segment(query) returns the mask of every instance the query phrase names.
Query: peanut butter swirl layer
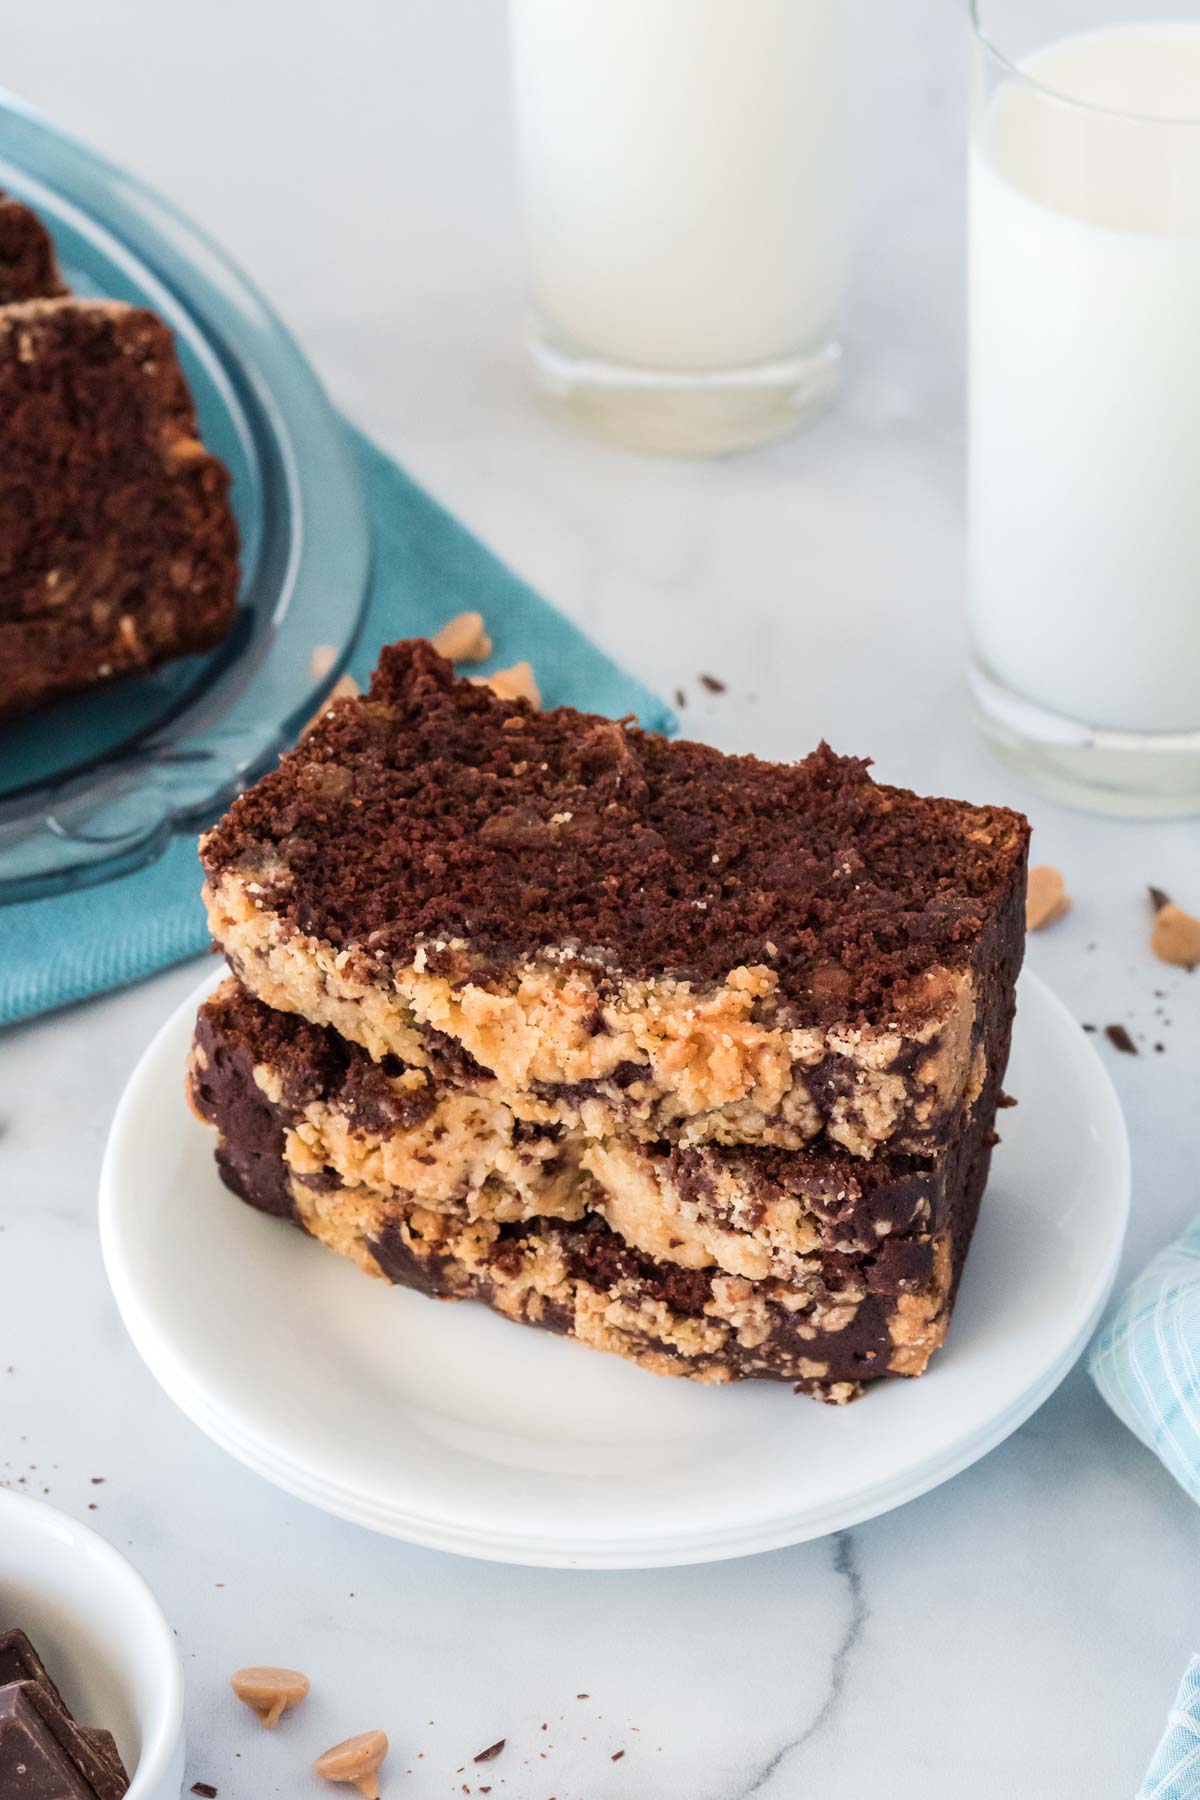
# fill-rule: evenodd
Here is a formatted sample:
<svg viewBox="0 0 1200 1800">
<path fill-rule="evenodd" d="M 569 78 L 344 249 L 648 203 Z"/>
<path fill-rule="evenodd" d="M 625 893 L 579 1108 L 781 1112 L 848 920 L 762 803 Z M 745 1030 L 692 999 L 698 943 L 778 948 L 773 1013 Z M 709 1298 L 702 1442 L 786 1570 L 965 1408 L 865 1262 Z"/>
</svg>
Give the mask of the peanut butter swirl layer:
<svg viewBox="0 0 1200 1800">
<path fill-rule="evenodd" d="M 864 1163 L 845 1154 L 647 1145 L 632 1139 L 591 1140 L 579 1127 L 514 1119 L 490 1100 L 432 1082 L 426 1071 L 374 1063 L 362 1050 L 293 1017 L 273 1013 L 228 982 L 200 1011 L 189 1074 L 189 1094 L 196 1113 L 220 1133 L 218 1161 L 227 1184 L 255 1206 L 294 1221 L 369 1272 L 442 1298 L 479 1300 L 514 1319 L 559 1331 L 657 1370 L 712 1382 L 756 1376 L 790 1380 L 823 1399 L 849 1400 L 865 1381 L 891 1374 L 918 1375 L 942 1341 L 988 1167 L 994 1094 L 983 1095 L 953 1146 L 931 1163 L 900 1157 Z"/>
<path fill-rule="evenodd" d="M 960 1157 L 880 1157 L 868 1163 L 833 1150 L 799 1154 L 755 1147 L 653 1145 L 619 1133 L 595 1139 L 571 1109 L 542 1103 L 523 1118 L 489 1094 L 439 1082 L 426 1070 L 372 1061 L 362 1049 L 292 1016 L 274 1013 L 229 980 L 200 1010 L 189 1067 L 189 1095 L 197 1116 L 222 1125 L 230 1141 L 269 1140 L 295 1177 L 307 1185 L 365 1187 L 463 1217 L 509 1223 L 542 1216 L 576 1222 L 592 1211 L 639 1252 L 692 1268 L 714 1267 L 755 1280 L 802 1278 L 822 1255 L 864 1256 L 919 1265 L 932 1238 L 949 1227 Z M 984 1141 L 994 1109 L 990 1091 L 965 1123 L 972 1158 Z M 241 1124 L 228 1123 L 234 1105 Z"/>
<path fill-rule="evenodd" d="M 565 708 L 543 714 L 464 681 L 423 641 L 386 648 L 367 697 L 336 703 L 301 744 L 238 802 L 201 844 L 211 930 L 246 987 L 273 1007 L 333 1028 L 371 1054 L 486 1082 L 519 1116 L 537 1099 L 606 1108 L 626 1134 L 678 1142 L 800 1146 L 822 1139 L 867 1159 L 882 1148 L 922 1154 L 945 1142 L 988 1078 L 1005 1026 L 1023 946 L 1022 910 L 1028 827 L 1014 812 L 919 797 L 872 782 L 866 763 L 821 749 L 792 767 L 736 757 Z"/>
</svg>

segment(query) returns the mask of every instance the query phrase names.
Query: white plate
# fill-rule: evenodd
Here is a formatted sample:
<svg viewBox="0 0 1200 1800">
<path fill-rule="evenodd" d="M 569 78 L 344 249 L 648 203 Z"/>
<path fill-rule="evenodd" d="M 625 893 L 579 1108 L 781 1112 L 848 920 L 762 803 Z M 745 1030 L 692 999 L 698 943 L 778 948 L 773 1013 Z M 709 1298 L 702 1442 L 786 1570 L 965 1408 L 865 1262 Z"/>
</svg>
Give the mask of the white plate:
<svg viewBox="0 0 1200 1800">
<path fill-rule="evenodd" d="M 787 1545 L 843 1528 L 914 1498 L 976 1461 L 1024 1421 L 1065 1376 L 1092 1332 L 1113 1281 L 1129 1208 L 1129 1151 L 1122 1115 L 1108 1075 L 1076 1022 L 1042 983 L 1025 973 L 1008 1084 L 1021 1104 L 1002 1115 L 1003 1134 L 949 1340 L 922 1380 L 884 1383 L 850 1408 L 825 1408 L 771 1383 L 711 1389 L 660 1377 L 468 1305 L 446 1305 L 376 1282 L 291 1228 L 253 1211 L 224 1190 L 213 1167 L 213 1135 L 187 1111 L 182 1074 L 196 1008 L 219 972 L 166 1023 L 141 1060 L 118 1107 L 103 1164 L 100 1206 L 101 1241 L 109 1280 L 128 1331 L 151 1370 L 185 1413 L 227 1451 L 284 1489 L 337 1515 L 419 1544 L 498 1560 L 547 1566 L 642 1567 L 709 1561 Z"/>
</svg>

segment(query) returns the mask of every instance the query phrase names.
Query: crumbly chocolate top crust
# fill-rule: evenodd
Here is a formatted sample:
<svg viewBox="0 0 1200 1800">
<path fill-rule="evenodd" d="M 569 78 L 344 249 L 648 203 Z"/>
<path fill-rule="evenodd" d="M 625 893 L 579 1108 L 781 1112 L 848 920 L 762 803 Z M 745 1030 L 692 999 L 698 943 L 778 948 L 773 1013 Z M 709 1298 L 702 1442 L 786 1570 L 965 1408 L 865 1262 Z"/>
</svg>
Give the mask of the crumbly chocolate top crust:
<svg viewBox="0 0 1200 1800">
<path fill-rule="evenodd" d="M 34 212 L 12 196 L 0 190 L 0 305 L 33 299 L 60 296 L 67 291 L 60 274 L 50 235 Z"/>
<path fill-rule="evenodd" d="M 999 906 L 1022 880 L 1029 827 L 1015 812 L 928 798 L 875 784 L 862 760 L 837 756 L 826 745 L 790 767 L 737 757 L 566 708 L 543 714 L 460 680 L 427 643 L 415 640 L 385 648 L 368 697 L 336 704 L 281 766 L 241 797 L 202 847 L 207 872 L 243 871 L 290 924 L 337 946 L 366 945 L 383 966 L 408 964 L 417 945 L 465 939 L 472 958 L 502 965 L 545 949 L 571 951 L 634 979 L 668 975 L 718 982 L 740 964 L 774 969 L 798 1023 L 884 1019 L 914 1006 L 910 983 L 933 966 L 965 966 Z"/>
</svg>

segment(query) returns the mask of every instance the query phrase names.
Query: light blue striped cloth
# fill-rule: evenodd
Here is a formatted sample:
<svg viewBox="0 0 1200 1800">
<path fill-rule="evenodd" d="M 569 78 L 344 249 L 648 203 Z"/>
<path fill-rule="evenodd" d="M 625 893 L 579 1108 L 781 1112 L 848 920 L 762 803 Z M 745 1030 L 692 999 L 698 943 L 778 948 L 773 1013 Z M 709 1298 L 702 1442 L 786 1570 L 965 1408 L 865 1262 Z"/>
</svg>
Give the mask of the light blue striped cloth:
<svg viewBox="0 0 1200 1800">
<path fill-rule="evenodd" d="M 1123 1423 L 1155 1453 L 1193 1500 L 1200 1500 L 1200 1223 L 1198 1219 L 1184 1236 L 1159 1253 L 1129 1289 L 1090 1353 L 1090 1369 L 1099 1391 Z M 1200 1657 L 1191 1658 L 1160 1745 L 1136 1800 L 1200 1800 Z"/>
<path fill-rule="evenodd" d="M 1090 1370 L 1102 1396 L 1131 1431 L 1156 1454 L 1193 1499 L 1200 1501 L 1200 1223 L 1198 1219 L 1183 1237 L 1159 1253 L 1130 1288 L 1091 1352 Z"/>
<path fill-rule="evenodd" d="M 1137 1796 L 1137 1800 L 1195 1800 L 1200 1791 L 1200 1657 L 1193 1657 L 1182 1680 L 1176 1700 L 1168 1719 L 1166 1732 Z"/>
</svg>

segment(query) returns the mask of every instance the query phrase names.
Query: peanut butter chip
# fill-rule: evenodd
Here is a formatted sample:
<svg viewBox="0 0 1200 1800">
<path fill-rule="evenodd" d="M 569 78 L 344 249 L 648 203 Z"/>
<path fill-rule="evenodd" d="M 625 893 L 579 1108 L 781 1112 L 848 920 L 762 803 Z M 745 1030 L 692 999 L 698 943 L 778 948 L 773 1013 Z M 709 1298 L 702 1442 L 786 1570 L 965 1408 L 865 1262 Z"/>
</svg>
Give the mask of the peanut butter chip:
<svg viewBox="0 0 1200 1800">
<path fill-rule="evenodd" d="M 379 1800 L 378 1770 L 388 1753 L 388 1739 L 384 1732 L 376 1730 L 359 1734 L 341 1742 L 318 1757 L 315 1762 L 316 1772 L 328 1781 L 350 1783 L 357 1787 L 367 1800 Z"/>
<path fill-rule="evenodd" d="M 529 663 L 524 661 L 484 678 L 472 678 L 477 685 L 487 685 L 500 698 L 506 700 L 525 699 L 536 711 L 541 709 L 541 695 Z"/>
<path fill-rule="evenodd" d="M 477 612 L 463 612 L 446 623 L 432 640 L 433 649 L 452 662 L 481 662 L 491 654 L 492 642 L 485 629 L 482 615 Z"/>
<path fill-rule="evenodd" d="M 1044 865 L 1029 869 L 1026 905 L 1026 928 L 1031 932 L 1045 928 L 1063 917 L 1070 909 L 1072 902 L 1066 893 L 1061 872 L 1052 866 Z"/>
<path fill-rule="evenodd" d="M 329 644 L 318 644 L 312 651 L 310 659 L 310 673 L 314 682 L 323 679 L 333 667 L 337 657 L 337 653 L 334 646 Z"/>
<path fill-rule="evenodd" d="M 1172 902 L 1167 902 L 1157 912 L 1150 942 L 1153 953 L 1164 962 L 1191 970 L 1200 965 L 1200 921 Z"/>
<path fill-rule="evenodd" d="M 208 454 L 202 442 L 197 438 L 190 436 L 180 436 L 172 441 L 169 447 L 169 455 L 172 461 L 181 466 L 186 466 L 204 460 Z"/>
<path fill-rule="evenodd" d="M 230 1680 L 233 1690 L 239 1699 L 254 1710 L 264 1725 L 273 1729 L 284 1712 L 298 1705 L 309 1692 L 310 1682 L 304 1674 L 290 1669 L 273 1667 L 249 1667 L 237 1670 Z"/>
</svg>

